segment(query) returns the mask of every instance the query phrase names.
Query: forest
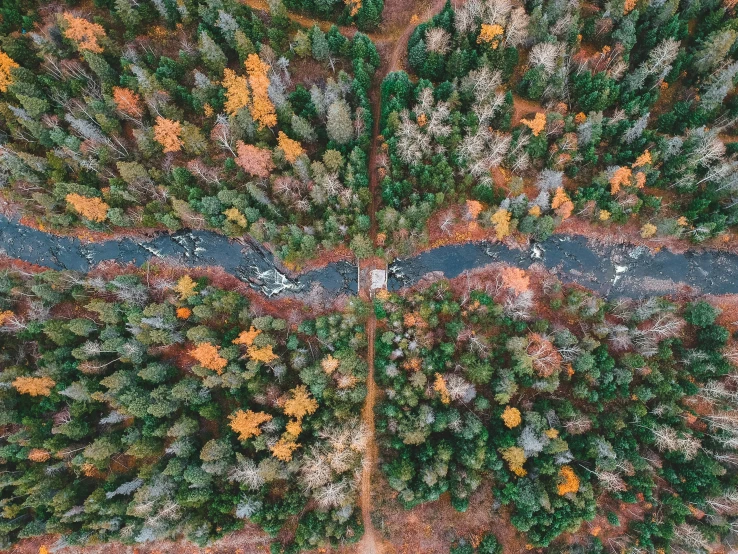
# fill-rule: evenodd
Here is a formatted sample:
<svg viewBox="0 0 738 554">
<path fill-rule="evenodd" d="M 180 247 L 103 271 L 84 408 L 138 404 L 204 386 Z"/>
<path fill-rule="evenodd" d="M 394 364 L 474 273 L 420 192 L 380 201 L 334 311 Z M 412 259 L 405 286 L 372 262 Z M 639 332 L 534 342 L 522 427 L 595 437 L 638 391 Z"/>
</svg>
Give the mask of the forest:
<svg viewBox="0 0 738 554">
<path fill-rule="evenodd" d="M 738 508 L 736 493 L 738 455 L 735 382 L 738 351 L 729 331 L 715 321 L 720 312 L 705 301 L 678 303 L 659 297 L 608 302 L 578 287 L 563 286 L 554 276 L 536 280 L 518 268 L 505 267 L 494 273 L 450 283 L 446 279 L 403 294 L 383 293 L 373 302 L 377 320 L 376 379 L 384 394 L 377 409 L 377 433 L 383 453 L 382 471 L 406 508 L 434 500 L 449 492 L 454 509 L 465 512 L 471 495 L 481 487 L 493 487 L 495 498 L 532 547 L 549 547 L 562 533 L 574 533 L 598 515 L 619 532 L 605 544 L 608 552 L 712 552 L 722 537 L 732 542 Z M 582 532 L 577 551 L 559 541 L 545 552 L 605 552 L 603 542 Z M 473 552 L 468 545 L 458 552 Z"/>
<path fill-rule="evenodd" d="M 24 554 L 93 553 L 106 548 L 134 554 L 356 553 L 503 554 L 705 554 L 738 549 L 738 330 L 735 276 L 722 274 L 738 251 L 738 0 L 433 0 L 13 0 L 0 1 L 0 549 Z M 165 258 L 147 241 L 158 234 L 179 241 L 192 230 L 205 230 L 244 255 L 233 275 L 196 257 Z M 583 235 L 597 264 L 612 266 L 614 280 L 596 293 L 579 284 L 589 277 L 562 263 L 537 264 L 549 239 L 561 241 L 563 253 L 574 235 Z M 708 288 L 666 281 L 655 262 L 633 299 L 612 293 L 620 273 L 666 247 Z M 424 251 L 469 242 L 488 250 L 475 270 L 434 272 L 412 257 Z M 51 239 L 48 249 L 31 260 L 6 256 L 4 230 L 6 222 Z M 123 237 L 151 258 L 99 261 L 85 249 L 90 240 L 123 249 Z M 262 254 L 274 274 L 293 285 L 268 298 L 260 293 L 261 265 L 249 274 L 249 256 Z M 299 288 L 300 277 L 324 269 L 341 282 L 335 290 Z M 71 271 L 60 236 L 77 241 L 90 273 Z M 396 259 L 419 274 L 403 282 Z M 708 294 L 719 279 L 729 293 Z M 497 262 L 503 243 L 512 265 Z M 670 294 L 653 295 L 655 280 Z"/>
<path fill-rule="evenodd" d="M 22 538 L 48 534 L 63 535 L 56 546 L 93 544 L 103 542 L 141 543 L 182 537 L 201 545 L 241 528 L 248 519 L 275 537 L 289 519 L 300 518 L 287 551 L 304 550 L 326 543 L 353 542 L 362 536 L 356 508 L 357 473 L 366 444 L 366 433 L 356 413 L 365 396 L 366 361 L 356 353 L 367 347 L 361 305 L 293 323 L 273 316 L 238 292 L 217 288 L 201 277 L 122 273 L 114 277 L 48 271 L 35 274 L 10 270 L 0 273 L 0 356 L 1 500 L 0 549 Z"/>
<path fill-rule="evenodd" d="M 406 255 L 434 235 L 451 241 L 454 234 L 464 234 L 469 223 L 483 226 L 497 241 L 514 234 L 542 242 L 566 220 L 575 217 L 596 228 L 615 229 L 633 220 L 638 223 L 634 234 L 643 238 L 672 237 L 701 242 L 734 228 L 737 222 L 738 168 L 735 125 L 738 120 L 738 97 L 733 93 L 738 76 L 738 20 L 735 16 L 735 2 L 621 1 L 589 3 L 532 0 L 519 7 L 507 0 L 469 0 L 454 10 L 449 2 L 438 15 L 416 27 L 406 47 L 409 70 L 390 73 L 382 84 L 381 132 L 383 155 L 380 164 L 383 209 L 377 214 L 380 228 L 398 255 Z"/>
<path fill-rule="evenodd" d="M 247 6 L 234 0 L 185 1 L 172 10 L 168 2 L 138 3 L 131 0 L 115 0 L 83 18 L 74 7 L 34 11 L 33 32 L 25 32 L 25 18 L 0 39 L 0 125 L 4 138 L 0 147 L 0 182 L 3 196 L 40 229 L 62 232 L 79 227 L 94 231 L 121 232 L 137 228 L 215 228 L 232 237 L 248 233 L 258 241 L 269 242 L 289 265 L 314 256 L 320 250 L 335 248 L 369 230 L 367 155 L 373 121 L 367 93 L 380 60 L 372 42 L 358 31 L 349 40 L 334 26 L 329 30 L 297 28 L 278 1 L 265 21 Z M 360 239 L 356 249 L 368 248 Z"/>
</svg>

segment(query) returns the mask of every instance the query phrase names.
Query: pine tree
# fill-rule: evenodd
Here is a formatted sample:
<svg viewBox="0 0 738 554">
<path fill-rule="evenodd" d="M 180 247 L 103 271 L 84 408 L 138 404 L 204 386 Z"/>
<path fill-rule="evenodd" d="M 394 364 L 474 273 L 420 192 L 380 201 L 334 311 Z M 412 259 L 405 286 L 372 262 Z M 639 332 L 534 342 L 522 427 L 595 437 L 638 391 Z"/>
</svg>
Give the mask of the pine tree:
<svg viewBox="0 0 738 554">
<path fill-rule="evenodd" d="M 339 99 L 334 102 L 329 106 L 327 114 L 327 123 L 326 128 L 329 139 L 341 145 L 346 144 L 352 140 L 353 136 L 353 128 L 350 108 L 345 100 Z"/>
<path fill-rule="evenodd" d="M 214 74 L 219 75 L 223 73 L 228 61 L 226 56 L 222 50 L 208 34 L 206 31 L 201 31 L 199 39 L 199 50 L 206 67 Z"/>
</svg>

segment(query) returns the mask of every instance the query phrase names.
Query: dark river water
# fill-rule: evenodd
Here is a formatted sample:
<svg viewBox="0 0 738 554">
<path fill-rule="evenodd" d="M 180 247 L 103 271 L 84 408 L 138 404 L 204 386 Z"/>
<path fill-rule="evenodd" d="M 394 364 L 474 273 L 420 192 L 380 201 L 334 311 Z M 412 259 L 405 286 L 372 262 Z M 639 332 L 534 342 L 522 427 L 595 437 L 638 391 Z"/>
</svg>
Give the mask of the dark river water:
<svg viewBox="0 0 738 554">
<path fill-rule="evenodd" d="M 395 290 L 414 284 L 430 272 L 439 272 L 449 278 L 499 261 L 524 268 L 539 264 L 557 274 L 562 281 L 577 283 L 608 297 L 674 293 L 686 284 L 699 292 L 715 294 L 738 293 L 738 256 L 718 251 L 699 251 L 675 254 L 665 250 L 652 254 L 647 248 L 624 245 L 604 247 L 577 236 L 556 235 L 526 250 L 514 250 L 503 245 L 483 242 L 440 247 L 411 258 L 397 260 L 389 266 L 388 288 Z M 172 234 L 161 234 L 151 239 L 125 238 L 93 243 L 85 242 L 73 237 L 59 237 L 29 228 L 0 216 L 0 253 L 45 267 L 85 272 L 104 261 L 140 265 L 153 258 L 189 266 L 219 266 L 270 296 L 281 294 L 299 294 L 320 286 L 328 295 L 357 292 L 357 267 L 347 262 L 333 263 L 324 268 L 289 277 L 271 253 L 253 241 L 238 241 L 210 231 L 184 231 Z"/>
</svg>

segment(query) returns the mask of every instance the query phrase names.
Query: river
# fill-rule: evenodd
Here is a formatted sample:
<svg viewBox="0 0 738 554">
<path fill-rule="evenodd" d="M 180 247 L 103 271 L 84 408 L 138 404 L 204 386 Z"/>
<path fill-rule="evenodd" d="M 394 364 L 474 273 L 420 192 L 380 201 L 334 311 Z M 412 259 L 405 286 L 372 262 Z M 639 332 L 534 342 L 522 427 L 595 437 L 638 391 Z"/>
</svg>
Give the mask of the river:
<svg viewBox="0 0 738 554">
<path fill-rule="evenodd" d="M 738 293 L 738 255 L 714 250 L 690 251 L 680 255 L 663 250 L 653 254 L 647 248 L 628 245 L 602 246 L 579 236 L 555 235 L 544 242 L 535 244 L 527 250 L 512 249 L 502 244 L 482 242 L 438 247 L 411 258 L 395 260 L 389 267 L 388 289 L 398 290 L 416 283 L 427 273 L 439 272 L 449 279 L 497 261 L 524 268 L 539 264 L 558 275 L 562 281 L 577 283 L 607 297 L 671 294 L 686 284 L 699 292 L 713 294 Z M 357 294 L 357 267 L 347 262 L 339 262 L 291 277 L 270 252 L 250 239 L 234 240 L 212 231 L 181 231 L 173 234 L 163 233 L 149 239 L 122 238 L 90 243 L 73 237 L 60 237 L 36 230 L 0 216 L 0 253 L 38 265 L 59 270 L 64 269 L 87 272 L 101 262 L 112 261 L 123 265 L 132 264 L 139 266 L 154 258 L 191 267 L 218 266 L 269 296 L 284 294 L 299 295 L 317 286 L 333 297 L 342 293 Z"/>
</svg>

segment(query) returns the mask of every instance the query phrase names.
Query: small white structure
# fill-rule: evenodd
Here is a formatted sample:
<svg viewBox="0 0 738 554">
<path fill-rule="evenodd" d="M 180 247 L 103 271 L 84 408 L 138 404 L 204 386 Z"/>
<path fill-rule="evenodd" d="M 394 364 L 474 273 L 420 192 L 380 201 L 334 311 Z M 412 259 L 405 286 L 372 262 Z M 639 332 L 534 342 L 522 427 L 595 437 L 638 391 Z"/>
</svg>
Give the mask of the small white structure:
<svg viewBox="0 0 738 554">
<path fill-rule="evenodd" d="M 387 285 L 387 271 L 380 269 L 371 269 L 371 283 L 370 287 L 371 291 L 379 289 L 385 289 Z"/>
</svg>

